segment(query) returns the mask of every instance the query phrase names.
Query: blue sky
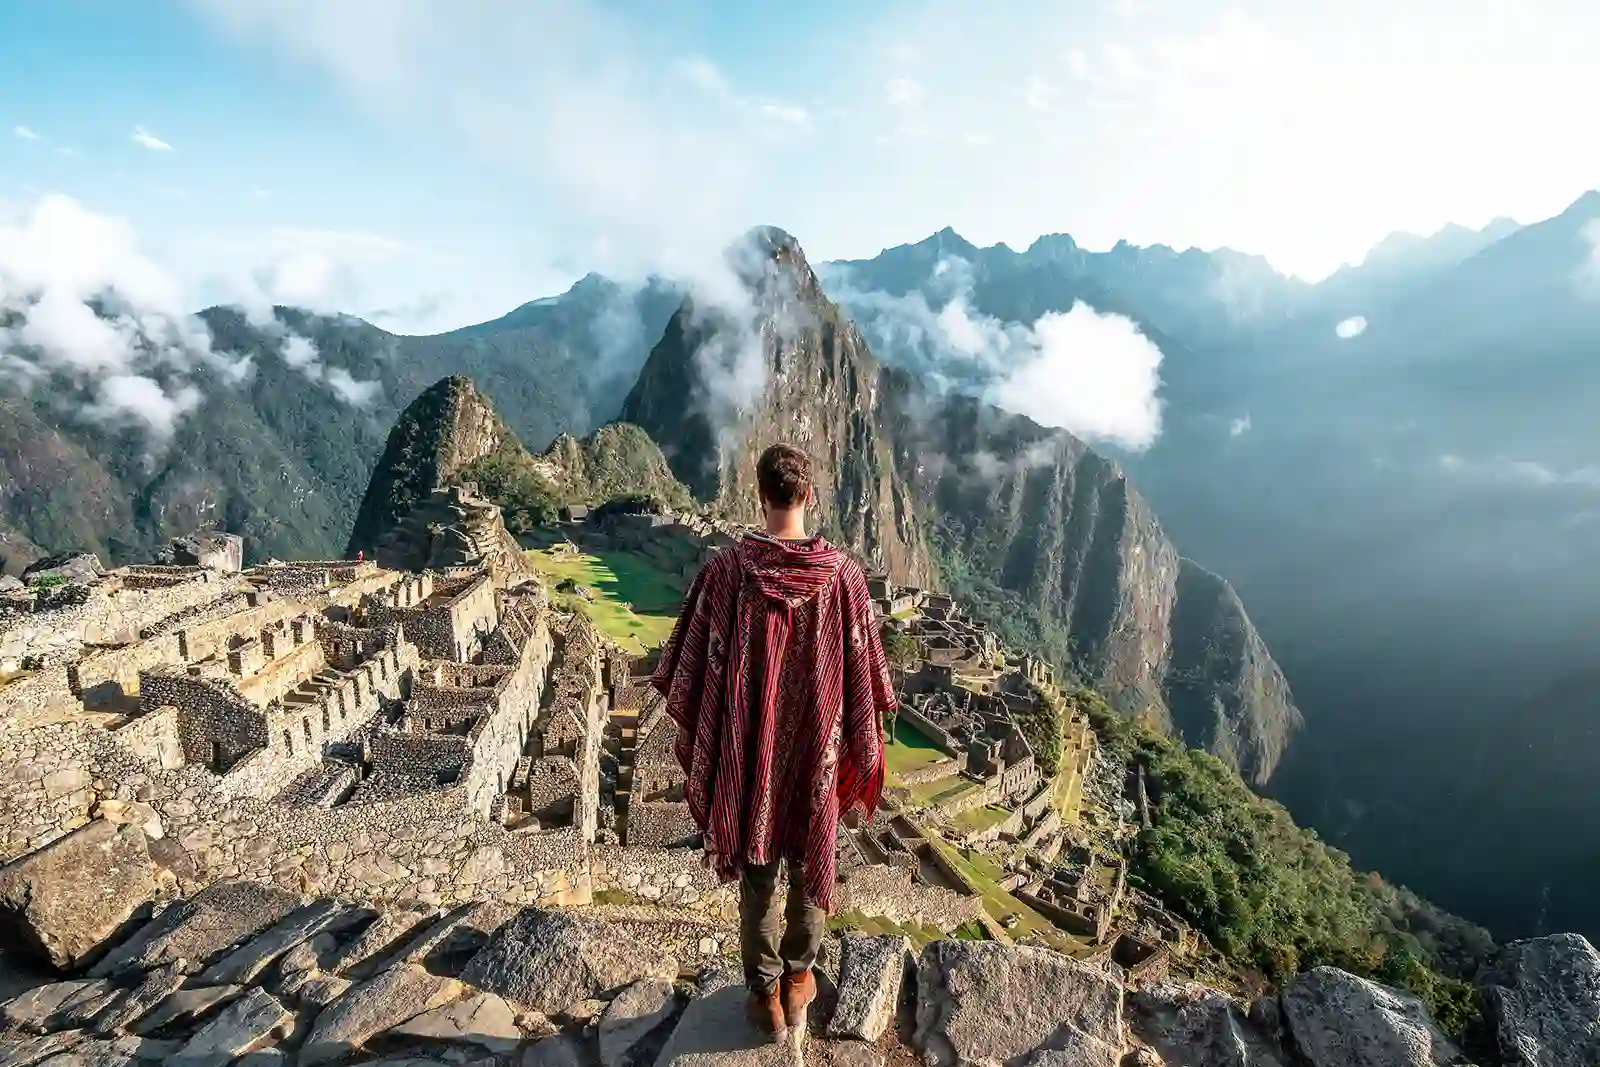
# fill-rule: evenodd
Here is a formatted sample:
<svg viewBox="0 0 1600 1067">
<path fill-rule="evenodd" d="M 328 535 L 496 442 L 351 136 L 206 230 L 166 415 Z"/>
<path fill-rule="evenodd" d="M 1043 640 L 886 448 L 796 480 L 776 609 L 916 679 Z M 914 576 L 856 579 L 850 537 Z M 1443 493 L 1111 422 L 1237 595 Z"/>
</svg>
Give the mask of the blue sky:
<svg viewBox="0 0 1600 1067">
<path fill-rule="evenodd" d="M 1128 240 L 1258 251 L 1286 270 L 1319 277 L 1393 230 L 1551 215 L 1600 179 L 1600 141 L 1591 134 L 1592 53 L 1600 18 L 1590 3 L 1163 0 L 742 3 L 554 0 L 59 0 L 0 5 L 0 198 L 14 217 L 53 192 L 71 196 L 87 211 L 127 219 L 134 241 L 199 304 L 230 298 L 243 286 L 369 316 L 394 329 L 433 330 L 491 317 L 596 268 L 622 274 L 664 269 L 692 275 L 735 232 L 762 221 L 790 228 L 814 259 L 862 256 L 952 224 L 974 242 L 1024 245 L 1041 233 L 1068 231 L 1092 248 Z"/>
</svg>

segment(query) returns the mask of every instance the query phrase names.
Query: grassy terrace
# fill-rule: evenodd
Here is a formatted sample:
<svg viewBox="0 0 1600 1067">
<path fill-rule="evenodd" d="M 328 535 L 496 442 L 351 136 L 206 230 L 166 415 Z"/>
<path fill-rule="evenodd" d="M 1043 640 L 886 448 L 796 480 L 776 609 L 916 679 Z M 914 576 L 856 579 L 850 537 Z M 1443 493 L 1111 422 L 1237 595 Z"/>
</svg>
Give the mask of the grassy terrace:
<svg viewBox="0 0 1600 1067">
<path fill-rule="evenodd" d="M 979 784 L 958 774 L 954 774 L 929 782 L 916 784 L 909 787 L 909 791 L 918 805 L 926 807 L 942 805 L 980 788 Z"/>
<path fill-rule="evenodd" d="M 930 739 L 914 727 L 896 719 L 892 735 L 885 749 L 886 768 L 891 777 L 908 773 L 939 763 L 948 759 L 944 752 L 937 748 Z"/>
<path fill-rule="evenodd" d="M 668 636 L 675 622 L 685 588 L 684 579 L 665 573 L 644 557 L 628 551 L 556 556 L 549 550 L 529 550 L 525 555 L 531 567 L 552 585 L 567 579 L 595 594 L 592 601 L 576 594 L 551 593 L 553 601 L 566 610 L 578 610 L 589 616 L 599 630 L 623 646 L 641 652 L 656 645 Z"/>
<path fill-rule="evenodd" d="M 1037 912 L 1000 887 L 999 883 L 1004 876 L 999 866 L 992 859 L 976 851 L 955 848 L 934 834 L 929 834 L 928 838 L 933 847 L 978 890 L 989 916 L 1002 923 L 1010 916 L 1017 915 L 1017 923 L 1007 931 L 1016 939 L 1031 934 L 1047 945 L 1069 955 L 1082 956 L 1091 948 L 1087 943 L 1062 931 Z"/>
<path fill-rule="evenodd" d="M 968 810 L 957 815 L 951 821 L 960 829 L 969 833 L 981 832 L 999 824 L 1012 814 L 1007 809 L 991 805 Z"/>
</svg>

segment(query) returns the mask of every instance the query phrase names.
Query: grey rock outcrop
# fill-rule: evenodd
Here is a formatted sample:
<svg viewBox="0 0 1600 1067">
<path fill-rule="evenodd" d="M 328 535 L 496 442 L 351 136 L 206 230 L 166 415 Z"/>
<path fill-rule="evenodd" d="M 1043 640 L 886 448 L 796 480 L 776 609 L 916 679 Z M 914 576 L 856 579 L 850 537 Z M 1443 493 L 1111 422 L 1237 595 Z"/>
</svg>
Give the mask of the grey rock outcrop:
<svg viewBox="0 0 1600 1067">
<path fill-rule="evenodd" d="M 128 1027 L 154 1008 L 182 985 L 187 978 L 180 966 L 168 965 L 148 972 L 140 983 L 127 991 L 126 995 L 100 1012 L 91 1022 L 90 1029 L 97 1033 L 108 1034 Z"/>
<path fill-rule="evenodd" d="M 243 539 L 238 535 L 212 531 L 203 531 L 188 535 L 172 538 L 158 558 L 159 562 L 177 566 L 196 566 L 227 572 L 237 572 L 242 568 L 244 555 Z"/>
<path fill-rule="evenodd" d="M 0 1021 L 7 1027 L 37 1033 L 50 1029 L 49 1024 L 60 1012 L 65 1005 L 95 987 L 97 983 L 92 980 L 73 980 L 47 984 L 27 991 L 0 1006 Z"/>
<path fill-rule="evenodd" d="M 1600 955 L 1591 943 L 1577 934 L 1563 934 L 1510 943 L 1476 978 L 1504 1062 L 1510 1067 L 1577 1067 L 1600 1063 Z"/>
<path fill-rule="evenodd" d="M 324 931 L 338 932 L 350 929 L 374 918 L 376 913 L 372 910 L 323 899 L 297 909 L 208 968 L 199 978 L 205 984 L 248 983 L 256 979 L 281 956 Z"/>
<path fill-rule="evenodd" d="M 892 1022 L 899 1000 L 905 973 L 911 963 L 910 941 L 902 936 L 868 936 L 851 934 L 843 938 L 839 971 L 837 1006 L 828 1026 L 830 1035 L 875 1041 Z"/>
<path fill-rule="evenodd" d="M 88 962 L 162 887 L 158 870 L 150 860 L 145 834 L 139 827 L 96 820 L 0 869 L 0 935 L 8 946 L 65 972 Z"/>
<path fill-rule="evenodd" d="M 174 1067 L 224 1067 L 262 1042 L 290 1020 L 291 1014 L 269 993 L 261 989 L 254 989 L 235 1002 L 202 1028 L 166 1062 Z"/>
<path fill-rule="evenodd" d="M 1251 1019 L 1239 1003 L 1213 989 L 1198 985 L 1163 985 L 1131 994 L 1127 1001 L 1127 1021 L 1134 1036 L 1151 1046 L 1165 1062 L 1193 1067 L 1283 1067 L 1286 1059 L 1276 1040 Z"/>
<path fill-rule="evenodd" d="M 1295 979 L 1280 996 L 1288 1028 L 1302 1057 L 1314 1067 L 1454 1067 L 1468 1063 L 1458 1048 L 1442 1032 L 1418 998 L 1331 967 L 1319 967 Z"/>
<path fill-rule="evenodd" d="M 504 999 L 494 994 L 479 992 L 421 1014 L 391 1029 L 387 1034 L 394 1038 L 421 1043 L 441 1043 L 475 1046 L 491 1053 L 502 1054 L 514 1051 L 523 1039 L 516 1022 L 514 1012 Z"/>
<path fill-rule="evenodd" d="M 727 988 L 691 1001 L 655 1062 L 655 1067 L 802 1067 L 796 1045 L 788 1041 L 776 1042 L 756 1031 L 747 1019 L 744 1011 L 746 994 L 744 988 Z"/>
<path fill-rule="evenodd" d="M 174 904 L 94 966 L 90 973 L 97 977 L 137 969 L 146 970 L 181 959 L 193 974 L 199 972 L 240 940 L 256 935 L 283 918 L 300 903 L 296 897 L 279 889 L 251 882 L 228 882 L 210 886 L 191 899 Z"/>
<path fill-rule="evenodd" d="M 589 916 L 527 908 L 499 928 L 462 973 L 462 981 L 537 1009 L 549 1015 L 559 1014 L 576 1002 L 645 978 L 674 979 L 678 968 L 671 956 L 656 946 L 648 945 Z"/>
<path fill-rule="evenodd" d="M 81 583 L 93 581 L 104 573 L 104 568 L 96 555 L 87 552 L 67 551 L 38 560 L 24 569 L 22 576 L 25 583 L 32 585 L 43 583 Z"/>
<path fill-rule="evenodd" d="M 241 986 L 225 985 L 193 988 L 179 988 L 171 993 L 131 1028 L 135 1033 L 149 1035 L 157 1034 L 170 1027 L 181 1027 L 203 1020 L 240 997 L 245 991 Z"/>
<path fill-rule="evenodd" d="M 435 976 L 415 965 L 406 964 L 398 966 L 352 988 L 320 1013 L 299 1054 L 299 1063 L 306 1067 L 339 1059 L 364 1044 L 375 1035 L 452 1001 L 462 995 L 461 983 L 449 978 Z"/>
<path fill-rule="evenodd" d="M 1044 1050 L 1092 1050 L 1096 1059 L 1119 1053 L 1123 1043 L 1121 1027 L 1122 987 L 1112 978 L 1048 949 L 986 942 L 936 941 L 923 948 L 918 965 L 918 1001 L 914 1041 L 932 1067 L 1020 1062 Z"/>
<path fill-rule="evenodd" d="M 664 980 L 652 979 L 637 982 L 624 989 L 606 1009 L 599 1022 L 599 1049 L 603 1067 L 623 1067 L 634 1048 L 672 1015 L 677 1003 L 673 983 Z"/>
</svg>

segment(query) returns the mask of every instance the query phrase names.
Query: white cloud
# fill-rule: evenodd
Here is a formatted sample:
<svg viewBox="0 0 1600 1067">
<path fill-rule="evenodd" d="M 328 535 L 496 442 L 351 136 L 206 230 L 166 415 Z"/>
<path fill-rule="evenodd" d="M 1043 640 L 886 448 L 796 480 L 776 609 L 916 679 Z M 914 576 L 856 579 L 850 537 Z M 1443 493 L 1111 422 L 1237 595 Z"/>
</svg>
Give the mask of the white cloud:
<svg viewBox="0 0 1600 1067">
<path fill-rule="evenodd" d="M 28 126 L 19 124 L 14 126 L 13 131 L 14 135 L 24 140 L 35 141 L 43 140 L 43 137 Z"/>
<path fill-rule="evenodd" d="M 1101 314 L 1080 301 L 1069 312 L 1044 314 L 1029 331 L 1010 333 L 1017 347 L 1021 348 L 1020 360 L 988 394 L 997 406 L 1025 415 L 1046 426 L 1060 427 L 1091 441 L 1107 441 L 1132 450 L 1142 450 L 1152 445 L 1161 432 L 1162 402 L 1157 398 L 1161 352 L 1130 319 L 1115 314 Z"/>
<path fill-rule="evenodd" d="M 1335 328 L 1336 335 L 1342 339 L 1352 339 L 1364 333 L 1368 324 L 1367 319 L 1363 316 L 1357 315 L 1345 319 L 1339 322 Z"/>
<path fill-rule="evenodd" d="M 1229 436 L 1235 438 L 1239 437 L 1248 432 L 1252 427 L 1252 421 L 1249 413 L 1232 420 L 1229 425 Z"/>
<path fill-rule="evenodd" d="M 355 379 L 350 373 L 342 368 L 332 367 L 327 370 L 327 383 L 336 395 L 346 404 L 353 407 L 366 407 L 375 399 L 381 390 L 381 384 L 376 381 L 364 381 Z"/>
<path fill-rule="evenodd" d="M 122 220 L 93 213 L 66 196 L 46 195 L 15 220 L 0 221 L 0 312 L 16 321 L 0 331 L 0 352 L 8 369 L 25 384 L 57 376 L 94 396 L 82 412 L 90 418 L 143 422 L 157 439 L 169 437 L 180 417 L 201 401 L 197 381 L 207 369 L 234 381 L 249 369 L 241 361 L 214 352 L 206 326 L 188 312 L 187 295 L 178 280 L 140 251 L 131 228 Z"/>
<path fill-rule="evenodd" d="M 886 96 L 889 104 L 902 109 L 912 109 L 920 107 L 925 102 L 927 93 L 922 84 L 914 79 L 902 76 L 891 79 L 886 86 Z"/>
<path fill-rule="evenodd" d="M 935 311 L 920 289 L 901 297 L 853 288 L 847 275 L 829 272 L 827 291 L 851 311 L 879 354 L 908 363 L 936 388 L 977 394 L 1001 408 L 1092 441 L 1111 443 L 1135 451 L 1150 447 L 1162 430 L 1162 402 L 1159 398 L 1161 351 L 1128 318 L 1102 313 L 1077 301 L 1069 311 L 1044 314 L 1032 324 L 1006 323 L 971 309 L 973 275 L 970 263 L 952 256 L 936 264 L 928 287 L 942 304 Z"/>
<path fill-rule="evenodd" d="M 1024 99 L 1029 107 L 1039 111 L 1048 111 L 1061 95 L 1061 90 L 1045 79 L 1034 75 L 1029 82 L 1024 91 Z"/>
<path fill-rule="evenodd" d="M 1439 466 L 1453 475 L 1478 482 L 1525 487 L 1571 487 L 1600 491 L 1600 467 L 1590 466 L 1562 469 L 1535 461 L 1503 459 L 1473 460 L 1453 454 L 1439 456 Z"/>
<path fill-rule="evenodd" d="M 111 374 L 99 384 L 99 400 L 90 405 L 88 412 L 92 417 L 110 419 L 130 414 L 142 420 L 157 438 L 170 439 L 181 417 L 199 405 L 203 398 L 198 388 L 186 384 L 170 392 L 152 378 L 135 374 Z"/>
<path fill-rule="evenodd" d="M 771 101 L 760 104 L 762 113 L 783 123 L 795 126 L 804 126 L 809 124 L 811 120 L 809 113 L 805 108 L 793 105 L 786 105 Z"/>
<path fill-rule="evenodd" d="M 131 137 L 134 142 L 147 149 L 154 151 L 171 151 L 172 145 L 158 137 L 142 126 L 136 126 Z"/>
</svg>

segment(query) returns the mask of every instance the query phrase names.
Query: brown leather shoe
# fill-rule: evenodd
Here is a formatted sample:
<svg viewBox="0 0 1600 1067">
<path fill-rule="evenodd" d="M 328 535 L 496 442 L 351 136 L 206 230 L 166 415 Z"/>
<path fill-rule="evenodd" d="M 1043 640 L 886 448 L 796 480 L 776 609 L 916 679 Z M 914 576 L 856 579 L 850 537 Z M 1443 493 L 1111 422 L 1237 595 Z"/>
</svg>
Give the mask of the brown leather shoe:
<svg viewBox="0 0 1600 1067">
<path fill-rule="evenodd" d="M 781 982 L 782 1009 L 788 1026 L 793 1027 L 801 1025 L 806 1008 L 816 996 L 816 981 L 810 969 L 799 973 L 784 976 Z"/>
<path fill-rule="evenodd" d="M 787 1029 L 783 1004 L 777 987 L 765 992 L 750 991 L 746 1006 L 747 1019 L 757 1031 L 777 1042 L 785 1038 Z"/>
</svg>

